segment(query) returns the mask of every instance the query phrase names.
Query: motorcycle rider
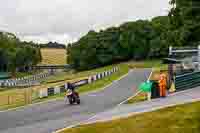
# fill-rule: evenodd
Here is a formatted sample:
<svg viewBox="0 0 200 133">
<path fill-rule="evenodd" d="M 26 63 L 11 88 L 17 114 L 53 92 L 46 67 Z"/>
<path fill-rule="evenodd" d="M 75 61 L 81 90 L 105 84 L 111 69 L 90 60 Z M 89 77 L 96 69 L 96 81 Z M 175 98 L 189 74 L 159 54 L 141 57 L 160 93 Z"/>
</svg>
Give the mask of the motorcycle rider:
<svg viewBox="0 0 200 133">
<path fill-rule="evenodd" d="M 68 85 L 67 86 L 69 86 L 67 87 L 67 92 L 69 92 L 69 94 L 67 94 L 67 96 L 70 95 L 71 97 L 73 97 L 73 98 L 78 98 L 78 99 L 76 99 L 76 100 L 78 100 L 78 103 L 80 103 L 79 95 L 78 92 L 75 91 L 75 85 L 71 83 L 68 83 Z M 75 100 L 75 99 L 74 100 Z"/>
<path fill-rule="evenodd" d="M 73 94 L 75 91 L 75 85 L 71 84 L 73 83 L 68 83 L 68 86 L 67 91 L 72 91 Z"/>
</svg>

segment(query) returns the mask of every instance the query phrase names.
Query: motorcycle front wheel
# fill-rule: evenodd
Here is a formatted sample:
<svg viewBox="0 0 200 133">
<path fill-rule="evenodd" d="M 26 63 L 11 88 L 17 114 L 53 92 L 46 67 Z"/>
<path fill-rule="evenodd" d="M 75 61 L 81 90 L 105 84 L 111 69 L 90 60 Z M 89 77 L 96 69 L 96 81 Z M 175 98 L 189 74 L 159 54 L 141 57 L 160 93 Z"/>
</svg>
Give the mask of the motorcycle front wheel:
<svg viewBox="0 0 200 133">
<path fill-rule="evenodd" d="M 80 104 L 80 99 L 77 99 L 77 104 Z"/>
</svg>

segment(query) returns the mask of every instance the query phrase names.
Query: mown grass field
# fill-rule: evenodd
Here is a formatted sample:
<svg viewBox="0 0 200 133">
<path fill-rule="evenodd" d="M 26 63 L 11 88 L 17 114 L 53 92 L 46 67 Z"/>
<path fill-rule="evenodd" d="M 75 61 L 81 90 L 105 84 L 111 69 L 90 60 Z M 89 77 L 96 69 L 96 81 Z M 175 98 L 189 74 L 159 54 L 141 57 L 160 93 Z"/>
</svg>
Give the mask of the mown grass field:
<svg viewBox="0 0 200 133">
<path fill-rule="evenodd" d="M 124 119 L 120 119 L 107 122 L 97 123 L 78 127 L 65 130 L 59 133 L 114 133 L 199 133 L 200 129 L 200 102 L 196 102 L 196 103 L 187 104 L 163 109 L 152 112 L 145 113 L 129 117 Z"/>
<path fill-rule="evenodd" d="M 59 65 L 66 64 L 66 50 L 64 49 L 46 48 L 42 48 L 41 50 L 42 58 L 42 63 L 40 64 L 52 64 Z"/>
</svg>

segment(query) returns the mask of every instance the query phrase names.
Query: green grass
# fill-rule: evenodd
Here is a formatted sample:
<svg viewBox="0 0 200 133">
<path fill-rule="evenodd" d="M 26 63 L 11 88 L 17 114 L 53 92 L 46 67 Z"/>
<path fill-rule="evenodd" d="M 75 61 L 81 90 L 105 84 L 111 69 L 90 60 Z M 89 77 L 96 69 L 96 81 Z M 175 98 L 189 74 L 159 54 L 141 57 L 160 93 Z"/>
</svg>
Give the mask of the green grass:
<svg viewBox="0 0 200 133">
<path fill-rule="evenodd" d="M 43 80 L 43 84 L 53 83 L 58 82 L 63 82 L 61 81 L 76 79 L 77 77 L 81 78 L 79 77 L 88 77 L 89 75 L 96 74 L 96 73 L 111 69 L 113 66 L 114 65 L 110 65 L 105 67 L 89 70 L 88 71 L 76 72 L 71 71 L 67 72 L 63 72 L 58 74 L 54 76 L 49 77 L 49 78 L 44 81 Z M 159 60 L 147 60 L 145 61 L 131 61 L 127 63 L 123 63 L 126 64 L 128 64 L 129 68 L 149 68 L 156 67 L 157 69 L 161 68 L 159 69 L 166 69 L 167 67 L 167 65 L 161 63 L 163 62 Z"/>
<path fill-rule="evenodd" d="M 31 76 L 36 73 L 26 72 L 17 72 L 16 74 L 16 78 L 19 78 L 29 76 Z"/>
<path fill-rule="evenodd" d="M 130 64 L 132 67 L 135 63 L 136 65 L 134 66 L 139 66 L 136 68 L 142 68 L 146 67 L 150 68 L 153 66 L 162 67 L 161 61 L 152 61 L 136 62 L 130 61 L 132 62 L 118 64 L 120 71 L 112 74 L 111 76 L 107 77 L 87 85 L 83 86 L 78 89 L 80 93 L 83 93 L 95 90 L 97 90 L 104 87 L 120 77 L 128 72 L 128 65 L 130 68 Z M 37 87 L 37 89 L 50 87 L 53 86 L 58 86 L 63 84 L 68 80 L 75 80 L 78 78 L 82 78 L 87 77 L 90 75 L 97 74 L 95 73 L 106 71 L 104 70 L 109 70 L 115 66 L 117 65 L 111 65 L 109 66 L 108 66 L 96 69 L 74 73 L 67 72 L 61 73 L 61 74 L 54 77 L 52 77 L 46 80 L 42 85 Z M 59 94 L 52 96 L 50 96 L 47 98 L 40 99 L 36 98 L 31 102 L 34 103 L 50 100 L 50 99 L 63 98 L 64 96 L 64 92 L 63 94 Z M 5 95 L 14 95 L 23 89 L 12 88 L 14 89 L 10 90 L 5 89 L 2 91 L 0 91 L 0 96 Z M 21 103 L 19 103 L 15 105 L 4 106 L 3 109 L 13 108 L 14 107 L 20 106 L 24 105 Z M 60 81 L 56 83 L 48 83 L 50 82 L 54 82 L 56 81 Z M 1 110 L 3 108 L 1 107 L 0 107 Z"/>
<path fill-rule="evenodd" d="M 160 60 L 147 60 L 143 61 L 131 61 L 128 63 L 130 68 L 167 68 L 167 65 L 166 64 L 162 64 L 162 61 Z"/>
<path fill-rule="evenodd" d="M 111 83 L 115 80 L 116 80 L 120 77 L 126 74 L 127 72 L 128 74 L 128 66 L 125 64 L 120 64 L 119 66 L 120 70 L 118 72 L 114 73 L 110 76 L 106 77 L 102 79 L 87 85 L 83 86 L 78 89 L 79 92 L 86 92 L 98 89 L 99 88 L 105 87 L 107 85 Z"/>
<path fill-rule="evenodd" d="M 76 72 L 72 70 L 73 71 L 66 72 L 62 72 L 56 75 L 52 76 L 48 78 L 43 81 L 43 84 L 53 83 L 57 82 L 61 82 L 67 80 L 72 80 L 77 78 L 86 77 L 91 76 L 89 75 L 98 74 L 96 73 L 101 72 L 112 69 L 114 65 L 110 65 L 108 66 L 107 66 L 100 68 L 90 70 L 86 71 Z"/>
<path fill-rule="evenodd" d="M 102 88 L 111 83 L 112 83 L 112 81 L 117 79 L 119 78 L 128 72 L 128 66 L 125 64 L 120 64 L 118 65 L 120 69 L 118 72 L 114 73 L 111 75 L 100 80 L 98 80 L 90 84 L 82 86 L 78 88 L 77 89 L 79 93 L 85 93 L 91 91 L 97 90 Z M 37 103 L 53 99 L 63 99 L 65 94 L 66 93 L 62 93 L 60 94 L 59 94 L 40 99 L 38 98 L 33 99 L 32 103 Z M 6 105 L 0 107 L 0 110 L 5 110 L 11 108 L 13 108 L 26 105 L 25 102 L 17 102 L 16 104 Z M 0 99 L 2 95 L 14 95 L 17 91 L 18 93 L 23 90 L 18 89 L 15 89 L 7 91 L 2 91 L 0 94 Z M 97 71 L 101 72 L 104 69 L 112 68 L 112 66 L 110 66 L 96 70 Z"/>
<path fill-rule="evenodd" d="M 0 110 L 4 110 L 13 109 L 14 108 L 23 106 L 28 105 L 23 101 L 19 102 L 18 102 L 14 104 L 6 105 L 0 106 Z"/>
<path fill-rule="evenodd" d="M 141 93 L 143 92 L 140 93 L 134 97 L 129 100 L 128 100 L 126 104 L 132 104 L 140 102 L 147 100 L 147 98 L 145 94 L 146 93 Z"/>
<path fill-rule="evenodd" d="M 4 90 L 0 91 L 0 110 L 4 110 L 17 107 L 20 106 L 22 106 L 26 104 L 25 101 L 25 90 L 21 89 L 12 89 L 8 90 Z"/>
<path fill-rule="evenodd" d="M 62 133 L 199 133 L 200 129 L 200 102 L 196 102 L 196 103 L 187 104 L 163 109 L 152 112 L 145 113 L 137 115 L 122 119 L 115 120 L 107 122 L 98 123 L 82 126 L 77 127 L 75 128 L 67 129 L 64 131 L 59 132 Z"/>
<path fill-rule="evenodd" d="M 160 70 L 167 70 L 168 68 L 169 67 L 165 64 L 161 64 L 163 63 L 159 60 L 155 60 L 151 61 L 148 60 L 144 62 L 133 63 L 135 62 L 130 62 L 129 67 L 131 66 L 131 68 L 136 68 L 134 67 L 139 68 L 143 67 L 146 68 L 153 68 L 153 72 L 150 78 L 150 80 L 158 80 L 159 78 Z M 136 96 L 127 101 L 127 104 L 131 104 L 144 101 L 147 100 L 145 93 L 141 93 L 143 92 L 140 93 Z"/>
<path fill-rule="evenodd" d="M 25 102 L 16 102 L 18 103 L 13 102 L 13 104 L 8 105 L 8 100 L 7 96 L 21 97 L 22 93 L 23 93 L 25 89 L 13 88 L 1 88 L 0 91 L 0 110 L 6 110 L 4 109 L 14 108 L 20 106 L 26 105 Z M 112 81 L 128 71 L 128 69 L 127 65 L 121 64 L 117 66 L 121 67 L 120 68 L 120 72 L 115 73 L 110 76 L 105 78 L 101 80 L 99 80 L 89 85 L 87 85 L 83 86 L 78 89 L 82 93 L 94 90 L 96 90 L 112 82 Z M 102 72 L 105 70 L 109 70 L 114 67 L 111 65 L 109 66 L 108 66 L 101 68 L 88 71 L 86 71 L 74 74 L 69 74 L 66 76 L 70 77 L 71 75 L 71 79 L 77 80 L 77 78 L 88 76 L 94 74 L 95 74 L 98 72 Z M 64 92 L 63 94 L 59 94 L 45 98 L 40 99 L 37 97 L 33 96 L 33 100 L 32 103 L 35 103 L 50 100 L 50 99 L 63 98 L 64 96 Z M 56 83 L 47 83 L 37 87 L 36 91 L 37 90 L 44 88 L 47 88 L 53 86 L 57 86 L 62 85 L 66 82 L 64 79 L 64 81 Z M 27 88 L 29 89 L 32 89 L 33 92 L 35 92 L 33 88 L 35 87 L 31 88 Z M 124 72 L 124 66 L 126 66 L 126 70 Z M 21 95 L 18 95 L 20 92 Z"/>
<path fill-rule="evenodd" d="M 100 80 L 98 80 L 90 84 L 85 85 L 78 88 L 77 89 L 79 93 L 86 93 L 88 92 L 97 90 L 102 88 L 111 83 L 115 80 L 116 80 L 127 73 L 128 71 L 128 66 L 125 64 L 120 64 L 119 66 L 120 70 L 118 72 L 114 73 L 111 75 Z M 48 98 L 37 99 L 34 101 L 33 101 L 34 103 L 48 100 L 58 98 L 64 98 L 65 93 L 60 93 L 62 94 L 58 94 L 53 96 L 46 97 Z"/>
</svg>

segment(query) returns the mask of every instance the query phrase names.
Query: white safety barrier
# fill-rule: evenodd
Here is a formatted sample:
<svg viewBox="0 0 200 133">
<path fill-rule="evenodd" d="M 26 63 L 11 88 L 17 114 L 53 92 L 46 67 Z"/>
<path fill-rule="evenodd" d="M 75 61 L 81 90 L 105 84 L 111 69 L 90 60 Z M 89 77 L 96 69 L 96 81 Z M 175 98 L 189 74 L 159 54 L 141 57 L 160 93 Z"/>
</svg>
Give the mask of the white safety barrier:
<svg viewBox="0 0 200 133">
<path fill-rule="evenodd" d="M 98 80 L 97 79 L 97 75 L 94 75 L 93 78 L 94 81 Z"/>
<path fill-rule="evenodd" d="M 56 86 L 54 89 L 54 94 L 58 94 L 62 91 L 60 91 L 60 87 Z"/>
<path fill-rule="evenodd" d="M 88 80 L 88 84 L 92 83 L 92 76 L 89 76 Z"/>
<path fill-rule="evenodd" d="M 48 96 L 48 94 L 47 89 L 41 89 L 39 92 L 39 98 L 49 97 Z"/>
<path fill-rule="evenodd" d="M 118 71 L 119 69 L 118 67 L 114 67 L 113 69 L 99 73 L 95 75 L 91 76 L 90 76 L 86 79 L 78 81 L 79 82 L 71 83 L 74 84 L 75 86 L 79 86 L 87 84 L 91 84 L 92 82 L 96 82 L 95 81 L 111 75 L 113 73 Z M 57 86 L 52 88 L 51 89 L 54 89 L 51 91 L 55 94 L 58 94 L 62 92 L 63 92 L 63 88 L 64 89 L 66 90 L 68 87 L 68 83 L 65 83 L 65 84 L 59 87 Z M 47 89 L 44 89 L 40 90 L 39 96 L 40 98 L 47 97 L 48 95 L 48 90 L 49 89 L 50 89 L 51 88 L 49 88 Z M 62 91 L 61 90 L 62 87 Z"/>
<path fill-rule="evenodd" d="M 37 85 L 39 84 L 39 80 L 43 79 L 51 75 L 49 74 L 51 73 L 41 73 L 36 75 L 25 77 L 13 79 L 3 80 L 0 81 L 0 87 L 23 87 Z"/>
</svg>

